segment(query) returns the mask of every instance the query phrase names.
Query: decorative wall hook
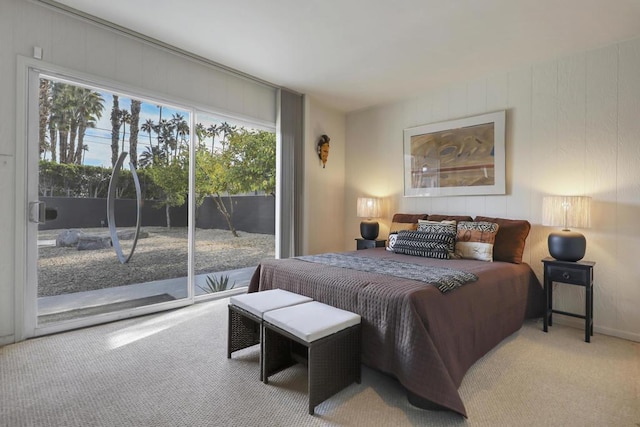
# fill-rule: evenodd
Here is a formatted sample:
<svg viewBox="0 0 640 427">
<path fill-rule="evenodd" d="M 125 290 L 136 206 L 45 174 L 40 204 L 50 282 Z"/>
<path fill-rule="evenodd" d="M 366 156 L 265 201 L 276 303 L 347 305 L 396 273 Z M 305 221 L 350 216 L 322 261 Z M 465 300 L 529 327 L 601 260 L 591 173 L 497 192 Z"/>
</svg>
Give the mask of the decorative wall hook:
<svg viewBox="0 0 640 427">
<path fill-rule="evenodd" d="M 322 134 L 317 144 L 317 150 L 318 156 L 322 162 L 323 168 L 325 168 L 329 153 L 330 146 L 329 141 L 330 143 L 330 138 L 326 134 Z"/>
</svg>

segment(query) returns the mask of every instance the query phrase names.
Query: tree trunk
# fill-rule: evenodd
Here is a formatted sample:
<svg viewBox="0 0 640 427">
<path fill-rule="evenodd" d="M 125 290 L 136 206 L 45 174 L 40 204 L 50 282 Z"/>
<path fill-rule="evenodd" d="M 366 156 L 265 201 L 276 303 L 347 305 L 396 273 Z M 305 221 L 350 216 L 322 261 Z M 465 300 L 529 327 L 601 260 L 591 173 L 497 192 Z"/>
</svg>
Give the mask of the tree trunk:
<svg viewBox="0 0 640 427">
<path fill-rule="evenodd" d="M 50 144 L 51 160 L 54 164 L 57 160 L 57 146 L 58 142 L 57 139 L 57 132 L 55 126 L 50 123 L 49 133 L 50 139 Z"/>
<path fill-rule="evenodd" d="M 119 130 L 120 126 L 119 105 L 119 99 L 117 95 L 113 95 L 113 103 L 111 115 L 111 123 L 112 127 L 111 140 L 111 155 L 112 167 L 116 165 L 119 154 Z"/>
<path fill-rule="evenodd" d="M 167 229 L 169 229 L 171 228 L 170 211 L 170 207 L 168 203 L 165 205 L 166 219 Z"/>
<path fill-rule="evenodd" d="M 78 130 L 78 142 L 75 153 L 74 163 L 79 165 L 83 164 L 84 142 L 84 137 L 86 130 L 86 124 L 84 120 L 80 122 Z"/>
<path fill-rule="evenodd" d="M 229 230 L 231 231 L 234 237 L 239 237 L 231 221 L 231 213 L 228 211 L 220 194 L 216 193 L 214 199 L 216 206 L 218 210 L 224 217 L 228 225 Z"/>
<path fill-rule="evenodd" d="M 130 135 L 129 142 L 129 151 L 130 161 L 137 169 L 137 148 L 139 128 L 139 115 L 141 107 L 141 101 L 136 100 L 132 100 L 131 103 Z"/>
<path fill-rule="evenodd" d="M 70 123 L 69 138 L 69 143 L 67 148 L 67 152 L 66 159 L 68 164 L 74 164 L 75 162 L 76 141 L 78 129 L 78 125 L 77 120 L 71 119 Z"/>
</svg>

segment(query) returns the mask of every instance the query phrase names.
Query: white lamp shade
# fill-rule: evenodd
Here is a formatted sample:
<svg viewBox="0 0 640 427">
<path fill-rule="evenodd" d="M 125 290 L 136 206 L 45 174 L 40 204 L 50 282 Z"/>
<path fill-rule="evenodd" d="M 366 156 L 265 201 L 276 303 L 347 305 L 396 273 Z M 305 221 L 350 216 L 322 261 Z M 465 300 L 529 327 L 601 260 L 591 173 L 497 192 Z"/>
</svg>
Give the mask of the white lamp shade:
<svg viewBox="0 0 640 427">
<path fill-rule="evenodd" d="M 549 226 L 561 226 L 565 229 L 569 227 L 582 228 L 590 228 L 590 223 L 591 197 L 583 196 L 547 196 L 543 198 L 542 208 L 543 206 L 542 225 Z"/>
<path fill-rule="evenodd" d="M 381 206 L 380 199 L 374 198 L 367 198 L 361 197 L 357 199 L 357 216 L 364 218 L 375 218 L 380 217 L 381 211 Z"/>
</svg>

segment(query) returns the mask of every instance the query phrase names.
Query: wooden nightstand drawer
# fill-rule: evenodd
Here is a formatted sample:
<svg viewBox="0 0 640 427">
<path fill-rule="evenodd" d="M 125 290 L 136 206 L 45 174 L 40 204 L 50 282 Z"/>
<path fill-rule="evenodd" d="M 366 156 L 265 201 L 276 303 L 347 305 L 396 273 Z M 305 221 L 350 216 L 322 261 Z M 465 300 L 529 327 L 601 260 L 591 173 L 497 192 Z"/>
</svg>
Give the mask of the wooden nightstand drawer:
<svg viewBox="0 0 640 427">
<path fill-rule="evenodd" d="M 584 269 L 577 269 L 565 267 L 561 267 L 549 266 L 549 277 L 552 281 L 556 281 L 566 283 L 577 284 L 582 285 L 588 281 L 588 271 Z"/>
<path fill-rule="evenodd" d="M 358 241 L 357 242 L 357 250 L 374 248 L 381 247 L 385 247 L 386 243 L 386 239 L 367 240 L 365 239 L 358 238 L 354 240 Z"/>
</svg>

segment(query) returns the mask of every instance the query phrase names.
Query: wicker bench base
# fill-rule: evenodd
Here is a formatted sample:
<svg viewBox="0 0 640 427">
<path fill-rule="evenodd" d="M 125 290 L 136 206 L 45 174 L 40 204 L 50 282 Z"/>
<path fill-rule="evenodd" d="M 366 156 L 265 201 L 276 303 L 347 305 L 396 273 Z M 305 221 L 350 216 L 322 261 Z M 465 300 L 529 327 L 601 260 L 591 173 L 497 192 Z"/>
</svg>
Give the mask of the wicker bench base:
<svg viewBox="0 0 640 427">
<path fill-rule="evenodd" d="M 273 310 L 280 309 L 313 301 L 311 298 L 280 289 L 274 289 L 266 291 L 235 296 L 230 298 L 230 303 L 228 307 L 228 335 L 227 358 L 231 358 L 231 353 L 261 343 L 262 325 L 264 313 Z M 260 351 L 260 381 L 263 377 L 262 358 L 262 345 Z"/>
<path fill-rule="evenodd" d="M 263 375 L 263 383 L 268 384 L 268 377 L 298 362 L 306 363 L 308 368 L 309 414 L 313 415 L 316 406 L 354 382 L 361 383 L 361 362 L 360 358 L 361 340 L 361 324 L 356 325 L 312 342 L 307 342 L 264 320 L 263 327 L 262 363 Z"/>
<path fill-rule="evenodd" d="M 228 307 L 228 335 L 227 358 L 231 358 L 233 352 L 261 343 L 261 331 L 262 319 L 234 305 L 230 304 Z M 261 361 L 260 380 L 262 380 L 262 359 Z M 262 358 L 262 348 L 259 356 Z"/>
</svg>

